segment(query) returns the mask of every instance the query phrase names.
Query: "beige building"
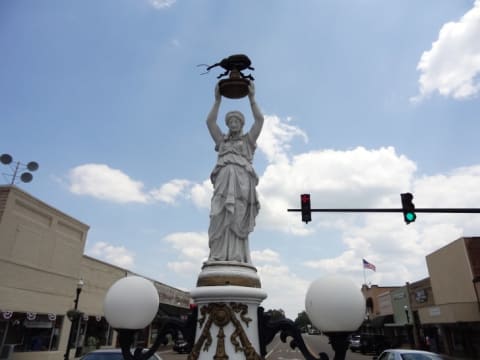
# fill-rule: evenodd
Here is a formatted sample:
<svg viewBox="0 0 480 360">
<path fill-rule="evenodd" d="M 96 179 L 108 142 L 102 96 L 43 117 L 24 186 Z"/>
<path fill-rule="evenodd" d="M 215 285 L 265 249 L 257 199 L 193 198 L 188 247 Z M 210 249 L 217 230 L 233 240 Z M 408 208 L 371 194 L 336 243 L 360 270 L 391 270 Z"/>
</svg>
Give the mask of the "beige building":
<svg viewBox="0 0 480 360">
<path fill-rule="evenodd" d="M 399 288 L 390 288 L 374 286 L 362 288 L 371 315 L 370 322 L 375 332 L 387 334 L 392 344 L 405 344 L 418 348 L 427 348 L 435 352 L 472 359 L 480 358 L 480 237 L 462 237 L 426 256 L 426 260 L 429 273 L 429 277 L 412 283 L 407 283 L 405 287 Z M 391 308 L 393 313 L 393 320 L 390 324 L 385 319 Z"/>
<path fill-rule="evenodd" d="M 426 335 L 433 339 L 436 346 L 450 354 L 473 355 L 480 357 L 480 304 L 478 294 L 478 280 L 480 276 L 480 237 L 463 237 L 437 250 L 426 257 L 427 265 L 431 281 L 434 303 L 430 306 L 419 309 L 419 318 Z"/>
<path fill-rule="evenodd" d="M 392 316 L 393 311 L 390 296 L 390 292 L 398 288 L 399 287 L 383 287 L 376 285 L 366 286 L 368 285 L 362 285 L 362 293 L 366 300 L 366 305 L 367 317 L 369 321 L 376 319 L 375 323 L 375 327 L 382 326 L 385 321 L 389 321 Z"/>
<path fill-rule="evenodd" d="M 78 280 L 83 278 L 84 284 L 79 299 L 78 308 L 83 314 L 72 332 L 70 359 L 92 348 L 114 346 L 116 342 L 115 334 L 103 317 L 103 300 L 107 290 L 115 281 L 130 274 L 129 271 L 83 255 L 88 229 L 87 225 L 33 197 L 15 186 L 0 186 L 0 358 L 5 358 L 12 349 L 11 360 L 56 360 L 63 359 L 67 346 L 71 323 L 66 315 L 67 311 L 73 308 Z M 190 298 L 188 293 L 158 282 L 153 281 L 159 292 L 161 304 L 159 310 L 160 314 L 177 315 L 188 312 Z M 152 330 L 148 328 L 138 340 L 146 345 L 151 342 Z"/>
<path fill-rule="evenodd" d="M 425 343 L 425 336 L 422 325 L 420 314 L 425 312 L 425 309 L 435 305 L 435 301 L 431 284 L 430 277 L 418 281 L 406 284 L 406 288 L 408 293 L 408 299 L 407 306 L 410 308 L 412 329 L 411 335 L 413 339 L 413 343 L 416 347 L 423 348 L 427 346 Z"/>
</svg>

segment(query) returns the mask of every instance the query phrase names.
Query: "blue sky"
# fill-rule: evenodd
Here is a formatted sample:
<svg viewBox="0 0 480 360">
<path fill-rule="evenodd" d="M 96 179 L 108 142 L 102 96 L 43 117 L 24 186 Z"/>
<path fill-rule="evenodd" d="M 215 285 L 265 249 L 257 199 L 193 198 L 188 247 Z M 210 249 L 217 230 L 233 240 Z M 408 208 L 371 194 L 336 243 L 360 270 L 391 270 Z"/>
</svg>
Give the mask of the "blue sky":
<svg viewBox="0 0 480 360">
<path fill-rule="evenodd" d="M 362 257 L 377 265 L 377 272 L 367 271 L 367 281 L 384 286 L 405 284 L 428 276 L 424 256 L 461 236 L 480 235 L 480 218 L 476 215 L 443 215 L 419 214 L 415 223 L 405 226 L 401 214 L 313 214 L 313 221 L 307 225 L 300 222 L 300 215 L 286 211 L 299 205 L 299 194 L 312 193 L 312 207 L 400 207 L 400 192 L 414 192 L 416 207 L 479 207 L 480 201 L 479 123 L 480 61 L 480 1 L 465 0 L 327 1 L 136 0 L 68 1 L 3 0 L 0 5 L 0 107 L 1 130 L 0 153 L 9 153 L 18 162 L 36 161 L 41 165 L 32 182 L 19 187 L 90 226 L 85 253 L 185 290 L 193 288 L 203 260 L 208 256 L 207 228 L 211 188 L 209 177 L 217 156 L 204 121 L 211 107 L 218 68 L 203 76 L 201 64 L 212 64 L 231 54 L 248 54 L 255 69 L 256 98 L 266 118 L 253 164 L 260 178 L 258 190 L 262 208 L 250 241 L 253 259 L 269 296 L 263 305 L 268 308 L 283 308 L 292 319 L 304 308 L 304 295 L 310 282 L 321 275 L 344 274 L 363 284 Z M 247 100 L 222 100 L 220 123 L 228 110 L 243 110 L 249 127 L 252 119 Z"/>
</svg>

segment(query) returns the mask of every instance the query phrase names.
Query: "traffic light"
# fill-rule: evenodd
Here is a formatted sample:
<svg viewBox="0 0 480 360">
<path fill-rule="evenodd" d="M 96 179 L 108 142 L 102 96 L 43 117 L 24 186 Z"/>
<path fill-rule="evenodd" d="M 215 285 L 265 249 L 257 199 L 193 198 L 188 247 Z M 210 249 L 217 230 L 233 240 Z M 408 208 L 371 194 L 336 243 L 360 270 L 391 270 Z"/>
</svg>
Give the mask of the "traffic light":
<svg viewBox="0 0 480 360">
<path fill-rule="evenodd" d="M 312 220 L 311 219 L 311 209 L 310 194 L 302 194 L 301 197 L 301 205 L 302 221 L 306 223 L 307 223 Z"/>
<path fill-rule="evenodd" d="M 416 221 L 415 207 L 413 203 L 412 204 L 413 196 L 411 193 L 402 193 L 401 195 L 402 207 L 404 217 L 404 221 L 405 221 L 407 225 L 412 222 Z"/>
</svg>

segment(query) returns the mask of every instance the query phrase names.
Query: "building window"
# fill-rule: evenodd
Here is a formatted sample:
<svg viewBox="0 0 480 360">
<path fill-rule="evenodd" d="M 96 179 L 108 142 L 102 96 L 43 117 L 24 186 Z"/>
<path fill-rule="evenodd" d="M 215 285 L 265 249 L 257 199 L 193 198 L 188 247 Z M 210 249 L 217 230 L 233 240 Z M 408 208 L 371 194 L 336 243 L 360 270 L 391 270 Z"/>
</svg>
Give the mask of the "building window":
<svg viewBox="0 0 480 360">
<path fill-rule="evenodd" d="M 112 346 L 112 339 L 113 329 L 109 325 L 105 318 L 100 316 L 89 316 L 87 321 L 86 328 L 86 339 L 89 346 L 95 345 L 97 348 L 101 346 Z"/>
<path fill-rule="evenodd" d="M 0 332 L 4 335 L 0 338 L 1 346 L 9 344 L 15 345 L 14 350 L 16 352 L 49 351 L 58 350 L 59 339 L 64 317 L 53 314 L 19 313 L 3 312 L 0 317 Z"/>
</svg>

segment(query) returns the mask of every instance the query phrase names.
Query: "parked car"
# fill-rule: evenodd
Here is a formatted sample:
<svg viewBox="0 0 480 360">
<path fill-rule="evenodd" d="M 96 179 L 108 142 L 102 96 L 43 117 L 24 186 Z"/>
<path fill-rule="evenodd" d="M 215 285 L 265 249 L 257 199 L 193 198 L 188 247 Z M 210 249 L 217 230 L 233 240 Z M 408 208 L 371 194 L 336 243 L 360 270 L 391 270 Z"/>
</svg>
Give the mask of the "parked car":
<svg viewBox="0 0 480 360">
<path fill-rule="evenodd" d="M 189 343 L 186 340 L 182 339 L 177 339 L 174 343 L 173 350 L 177 352 L 177 353 L 184 354 L 190 353 L 191 349 L 191 347 Z"/>
<path fill-rule="evenodd" d="M 99 350 L 95 350 L 86 354 L 79 359 L 81 360 L 125 360 L 122 354 L 121 349 L 101 349 Z M 155 354 L 147 360 L 162 360 L 160 356 Z M 145 352 L 148 350 L 146 349 L 143 351 Z M 133 349 L 132 352 L 133 354 Z"/>
<path fill-rule="evenodd" d="M 360 347 L 361 343 L 360 341 L 361 337 L 359 334 L 355 334 L 351 336 L 349 340 L 349 347 L 352 352 L 360 351 Z"/>
<path fill-rule="evenodd" d="M 387 349 L 391 346 L 385 336 L 380 334 L 360 334 L 360 347 L 359 349 L 362 354 L 373 353 L 377 355 L 381 353 L 383 350 Z"/>
<path fill-rule="evenodd" d="M 308 329 L 308 334 L 313 335 L 320 335 L 321 333 L 321 331 L 313 327 L 312 327 Z"/>
<path fill-rule="evenodd" d="M 378 357 L 374 356 L 373 359 L 376 360 L 441 360 L 452 359 L 439 354 L 426 351 L 419 350 L 403 349 L 389 349 L 382 352 Z"/>
</svg>

